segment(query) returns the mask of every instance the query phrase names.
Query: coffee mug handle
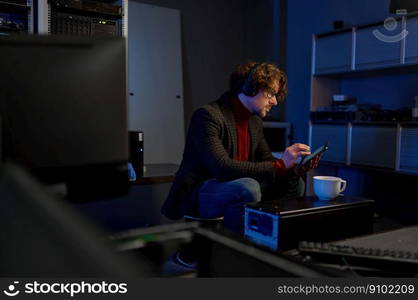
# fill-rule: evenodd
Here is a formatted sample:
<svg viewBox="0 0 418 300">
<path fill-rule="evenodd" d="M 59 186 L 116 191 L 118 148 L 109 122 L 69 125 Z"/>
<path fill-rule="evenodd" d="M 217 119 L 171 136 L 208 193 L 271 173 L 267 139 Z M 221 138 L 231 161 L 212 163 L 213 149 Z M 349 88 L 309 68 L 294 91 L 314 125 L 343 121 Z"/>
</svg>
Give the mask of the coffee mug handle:
<svg viewBox="0 0 418 300">
<path fill-rule="evenodd" d="M 345 180 L 341 180 L 340 184 L 341 183 L 340 193 L 342 193 L 346 188 L 346 181 Z"/>
</svg>

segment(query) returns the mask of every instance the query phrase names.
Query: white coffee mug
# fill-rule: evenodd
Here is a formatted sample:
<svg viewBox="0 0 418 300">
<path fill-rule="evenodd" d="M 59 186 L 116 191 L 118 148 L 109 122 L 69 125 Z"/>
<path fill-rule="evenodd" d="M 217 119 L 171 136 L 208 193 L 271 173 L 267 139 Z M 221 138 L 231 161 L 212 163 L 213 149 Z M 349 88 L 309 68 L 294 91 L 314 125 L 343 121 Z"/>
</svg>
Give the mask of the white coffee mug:
<svg viewBox="0 0 418 300">
<path fill-rule="evenodd" d="M 336 198 L 339 194 L 345 190 L 346 186 L 346 181 L 338 177 L 326 176 L 313 176 L 313 184 L 314 192 L 320 200 L 330 200 Z"/>
</svg>

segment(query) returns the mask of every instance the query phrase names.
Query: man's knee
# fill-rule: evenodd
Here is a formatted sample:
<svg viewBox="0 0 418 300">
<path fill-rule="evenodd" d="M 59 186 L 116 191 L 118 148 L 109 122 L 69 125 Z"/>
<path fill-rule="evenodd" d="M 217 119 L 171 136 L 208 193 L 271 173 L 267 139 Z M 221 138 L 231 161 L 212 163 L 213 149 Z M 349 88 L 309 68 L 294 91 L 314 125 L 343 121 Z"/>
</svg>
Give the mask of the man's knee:
<svg viewBox="0 0 418 300">
<path fill-rule="evenodd" d="M 261 199 L 261 190 L 259 182 L 252 178 L 242 178 L 235 180 L 234 183 L 239 190 L 240 191 L 241 201 L 246 202 L 259 202 Z"/>
</svg>

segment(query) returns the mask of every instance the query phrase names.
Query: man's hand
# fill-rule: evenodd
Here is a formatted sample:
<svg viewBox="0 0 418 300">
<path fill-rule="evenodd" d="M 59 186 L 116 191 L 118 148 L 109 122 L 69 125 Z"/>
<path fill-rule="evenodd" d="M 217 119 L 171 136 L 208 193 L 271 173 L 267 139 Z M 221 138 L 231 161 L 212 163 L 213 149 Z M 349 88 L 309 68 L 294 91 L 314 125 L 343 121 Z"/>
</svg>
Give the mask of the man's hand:
<svg viewBox="0 0 418 300">
<path fill-rule="evenodd" d="M 299 143 L 296 143 L 287 148 L 286 149 L 282 157 L 282 159 L 285 165 L 286 169 L 289 169 L 295 166 L 296 164 L 297 159 L 301 156 L 309 155 L 311 153 L 310 151 L 310 147 L 307 145 Z"/>
<path fill-rule="evenodd" d="M 302 167 L 294 169 L 295 173 L 295 174 L 300 176 L 304 174 L 312 169 L 316 168 L 318 165 L 323 153 L 320 154 L 315 156 L 309 163 L 302 166 Z"/>
</svg>

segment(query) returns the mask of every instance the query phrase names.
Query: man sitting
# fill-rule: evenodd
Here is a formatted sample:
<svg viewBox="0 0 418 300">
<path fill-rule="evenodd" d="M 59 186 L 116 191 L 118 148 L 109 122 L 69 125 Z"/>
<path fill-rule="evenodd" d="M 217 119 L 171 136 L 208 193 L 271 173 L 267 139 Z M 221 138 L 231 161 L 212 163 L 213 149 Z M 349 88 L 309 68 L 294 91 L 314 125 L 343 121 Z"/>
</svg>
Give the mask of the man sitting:
<svg viewBox="0 0 418 300">
<path fill-rule="evenodd" d="M 242 232 L 244 204 L 251 202 L 258 202 L 262 199 L 299 197 L 304 195 L 304 183 L 300 176 L 317 165 L 319 157 L 301 169 L 295 169 L 297 158 L 310 154 L 309 146 L 300 143 L 294 144 L 286 149 L 281 159 L 274 158 L 264 138 L 262 120 L 274 105 L 283 100 L 287 92 L 287 80 L 285 74 L 273 64 L 249 62 L 241 65 L 230 75 L 230 90 L 222 95 L 219 99 L 204 106 L 194 112 L 189 129 L 182 161 L 168 196 L 161 210 L 164 215 L 172 219 L 182 218 L 186 214 L 194 214 L 204 218 L 212 218 L 224 216 L 224 227 L 237 232 Z"/>
</svg>

